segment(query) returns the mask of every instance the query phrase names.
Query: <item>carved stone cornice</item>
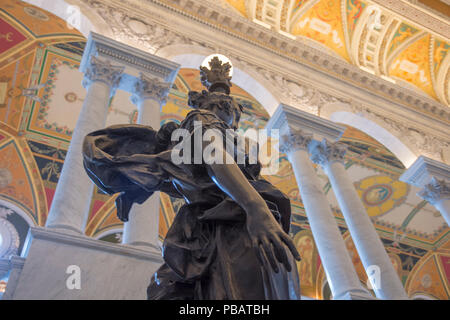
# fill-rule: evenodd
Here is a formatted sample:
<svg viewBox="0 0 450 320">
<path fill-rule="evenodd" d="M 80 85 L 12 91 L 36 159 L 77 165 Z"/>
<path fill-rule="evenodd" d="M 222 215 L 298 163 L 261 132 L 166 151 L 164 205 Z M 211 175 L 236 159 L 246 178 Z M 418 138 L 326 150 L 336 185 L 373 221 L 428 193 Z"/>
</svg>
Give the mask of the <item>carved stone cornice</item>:
<svg viewBox="0 0 450 320">
<path fill-rule="evenodd" d="M 316 144 L 310 148 L 311 156 L 311 160 L 315 163 L 320 165 L 325 168 L 329 163 L 336 162 L 344 162 L 344 158 L 347 151 L 347 146 L 341 143 L 337 142 L 330 142 L 325 139 L 321 142 Z"/>
<path fill-rule="evenodd" d="M 94 82 L 102 82 L 108 85 L 111 89 L 112 92 L 118 87 L 125 67 L 119 66 L 113 66 L 109 60 L 105 60 L 92 56 L 89 65 L 86 70 L 83 82 L 83 86 L 86 88 L 90 86 Z"/>
<path fill-rule="evenodd" d="M 316 115 L 320 115 L 322 107 L 331 102 L 342 102 L 350 104 L 356 113 L 361 113 L 383 126 L 407 144 L 415 154 L 422 154 L 442 161 L 442 149 L 448 147 L 449 138 L 445 132 L 450 114 L 447 107 L 430 98 L 406 88 L 396 85 L 363 71 L 341 59 L 332 56 L 319 47 L 312 47 L 301 39 L 295 41 L 225 10 L 214 2 L 195 0 L 189 1 L 193 8 L 186 8 L 188 1 L 182 0 L 169 2 L 153 0 L 142 2 L 131 0 L 118 1 L 90 0 L 79 0 L 86 3 L 106 21 L 108 21 L 116 40 L 130 43 L 151 53 L 155 53 L 171 45 L 191 45 L 204 48 L 211 52 L 220 52 L 226 55 L 242 69 L 252 75 L 270 89 L 276 100 Z M 211 37 L 211 31 L 221 33 L 219 37 Z M 171 25 L 175 15 L 179 19 L 179 23 Z M 230 41 L 236 45 L 230 46 Z"/>
<path fill-rule="evenodd" d="M 334 141 L 340 139 L 346 128 L 331 121 L 293 107 L 281 103 L 267 124 L 266 129 L 271 130 L 280 130 L 280 135 L 284 135 L 290 132 L 295 132 L 300 131 L 312 134 L 316 140 L 329 139 Z"/>
<path fill-rule="evenodd" d="M 165 79 L 167 81 L 173 81 L 175 78 L 179 68 L 177 63 L 170 61 L 136 48 L 92 32 L 89 37 L 80 66 L 80 70 L 84 73 L 89 64 L 90 57 L 93 56 L 108 60 L 118 65 L 125 67 L 126 74 L 135 74 L 141 72 Z M 111 21 L 114 19 L 110 19 L 107 21 Z"/>
<path fill-rule="evenodd" d="M 214 49 L 226 47 L 221 39 L 225 35 L 245 41 L 249 45 L 259 47 L 264 51 L 285 59 L 289 63 L 295 63 L 315 70 L 318 74 L 325 73 L 358 89 L 376 95 L 390 105 L 395 103 L 430 116 L 439 121 L 449 122 L 450 114 L 447 107 L 434 100 L 407 88 L 396 85 L 379 77 L 366 72 L 340 58 L 335 57 L 323 50 L 310 46 L 306 41 L 293 40 L 279 33 L 256 24 L 223 8 L 214 2 L 199 0 L 150 0 L 143 2 L 131 0 L 118 1 L 90 0 L 81 0 L 97 11 L 106 21 L 110 21 L 111 28 L 118 40 L 136 40 L 138 44 L 153 52 L 172 44 L 199 44 L 205 47 Z M 167 26 L 167 16 L 172 15 L 171 22 L 174 14 L 180 16 L 180 21 L 188 19 L 193 23 L 205 25 L 212 30 L 218 30 L 223 33 L 221 37 L 211 37 L 203 40 L 189 28 L 183 27 L 180 22 L 179 27 L 173 25 Z M 130 22 L 140 24 L 139 30 L 130 29 Z"/>
<path fill-rule="evenodd" d="M 140 100 L 152 99 L 158 101 L 162 105 L 165 103 L 171 87 L 171 83 L 165 82 L 158 78 L 154 77 L 147 76 L 141 73 L 140 78 L 136 81 L 131 99 L 134 104 L 139 105 Z"/>
<path fill-rule="evenodd" d="M 424 186 L 424 188 L 417 194 L 425 200 L 434 205 L 439 201 L 443 199 L 450 199 L 450 182 L 444 180 L 440 180 L 433 177 L 430 183 Z"/>
<path fill-rule="evenodd" d="M 280 151 L 283 153 L 289 154 L 290 152 L 294 152 L 298 150 L 307 150 L 309 145 L 313 140 L 313 135 L 309 133 L 305 133 L 304 131 L 300 130 L 296 130 L 281 137 L 280 146 Z"/>
<path fill-rule="evenodd" d="M 354 113 L 359 114 L 379 124 L 407 145 L 417 155 L 422 155 L 437 160 L 442 161 L 442 151 L 445 149 L 450 147 L 450 140 L 447 132 L 439 132 L 439 136 L 431 131 L 436 128 L 420 126 L 416 123 L 415 124 L 399 119 L 401 118 L 396 119 L 388 114 L 381 114 L 368 107 L 351 102 L 351 108 Z"/>
<path fill-rule="evenodd" d="M 421 155 L 401 176 L 399 180 L 415 186 L 421 188 L 430 183 L 433 179 L 450 181 L 450 166 L 444 163 L 422 156 Z"/>
</svg>

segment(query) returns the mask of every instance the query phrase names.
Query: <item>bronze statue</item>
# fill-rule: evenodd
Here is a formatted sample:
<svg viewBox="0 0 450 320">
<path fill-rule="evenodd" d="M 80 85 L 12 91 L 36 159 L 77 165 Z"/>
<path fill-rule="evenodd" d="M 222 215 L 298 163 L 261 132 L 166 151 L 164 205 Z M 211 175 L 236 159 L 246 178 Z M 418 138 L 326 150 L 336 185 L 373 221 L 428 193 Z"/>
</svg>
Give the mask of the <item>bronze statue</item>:
<svg viewBox="0 0 450 320">
<path fill-rule="evenodd" d="M 179 211 L 163 243 L 163 257 L 165 262 L 153 277 L 147 291 L 148 299 L 268 300 L 283 299 L 300 299 L 299 282 L 295 260 L 301 259 L 289 235 L 291 209 L 289 199 L 271 184 L 260 177 L 261 163 L 250 163 L 246 152 L 245 163 L 236 164 L 237 151 L 232 154 L 225 152 L 224 141 L 220 141 L 217 151 L 225 160 L 224 164 L 207 162 L 205 158 L 200 164 L 192 159 L 198 146 L 193 146 L 190 154 L 183 149 L 183 159 L 193 160 L 175 164 L 173 160 L 173 152 L 180 141 L 172 141 L 172 134 L 178 129 L 184 129 L 192 138 L 198 130 L 214 129 L 226 137 L 225 131 L 237 128 L 243 108 L 229 95 L 231 85 L 229 73 L 230 65 L 222 63 L 216 56 L 209 64 L 210 68 L 201 67 L 202 82 L 209 91 L 189 92 L 189 105 L 194 109 L 179 125 L 173 122 L 167 123 L 157 132 L 146 126 L 136 125 L 122 125 L 114 126 L 89 134 L 84 141 L 83 154 L 86 171 L 99 188 L 109 194 L 121 193 L 116 201 L 118 216 L 123 221 L 127 221 L 129 211 L 133 203 L 142 203 L 156 191 L 165 192 L 172 196 L 185 199 L 186 203 Z M 201 128 L 197 125 L 201 121 Z"/>
</svg>

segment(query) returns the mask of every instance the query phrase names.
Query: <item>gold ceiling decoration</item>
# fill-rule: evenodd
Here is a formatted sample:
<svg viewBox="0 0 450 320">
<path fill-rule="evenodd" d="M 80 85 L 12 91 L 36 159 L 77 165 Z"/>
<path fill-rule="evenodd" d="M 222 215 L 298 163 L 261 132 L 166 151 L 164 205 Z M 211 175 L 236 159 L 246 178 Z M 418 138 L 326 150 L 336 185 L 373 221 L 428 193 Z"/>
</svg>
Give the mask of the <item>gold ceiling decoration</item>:
<svg viewBox="0 0 450 320">
<path fill-rule="evenodd" d="M 421 26 L 421 21 L 410 21 L 377 3 L 381 1 L 361 0 L 223 0 L 238 13 L 254 22 L 293 38 L 300 38 L 313 44 L 317 44 L 332 54 L 358 66 L 363 70 L 389 81 L 413 89 L 446 105 L 450 105 L 450 54 L 450 39 L 431 32 Z M 432 16 L 447 25 L 450 6 L 440 1 L 428 1 L 417 1 L 413 4 L 415 9 Z"/>
</svg>

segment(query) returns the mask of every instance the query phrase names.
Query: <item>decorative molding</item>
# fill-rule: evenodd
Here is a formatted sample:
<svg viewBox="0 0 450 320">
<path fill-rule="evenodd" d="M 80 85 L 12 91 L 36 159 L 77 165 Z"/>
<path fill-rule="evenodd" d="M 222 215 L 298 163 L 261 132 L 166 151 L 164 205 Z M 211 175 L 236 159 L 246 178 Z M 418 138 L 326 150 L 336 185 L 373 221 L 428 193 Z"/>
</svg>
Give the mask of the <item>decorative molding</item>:
<svg viewBox="0 0 450 320">
<path fill-rule="evenodd" d="M 282 136 L 299 130 L 314 135 L 315 139 L 320 140 L 324 138 L 335 141 L 339 139 L 345 131 L 345 127 L 339 125 L 331 121 L 319 117 L 307 112 L 302 111 L 297 108 L 281 104 L 275 112 L 267 124 L 266 128 L 269 130 L 279 129 Z"/>
<path fill-rule="evenodd" d="M 433 179 L 450 181 L 450 166 L 446 164 L 442 163 L 426 157 L 421 156 L 414 162 L 408 170 L 404 172 L 400 178 L 400 180 L 409 184 L 422 188 L 431 183 Z"/>
<path fill-rule="evenodd" d="M 450 182 L 444 180 L 440 180 L 433 177 L 431 182 L 429 184 L 425 185 L 423 189 L 418 193 L 419 196 L 433 205 L 439 201 L 443 199 L 450 199 Z"/>
<path fill-rule="evenodd" d="M 317 143 L 311 145 L 310 150 L 312 163 L 313 162 L 320 165 L 325 168 L 329 164 L 333 162 L 339 162 L 344 163 L 345 157 L 347 150 L 347 146 L 341 143 L 337 142 L 330 142 L 325 139 L 321 142 Z"/>
<path fill-rule="evenodd" d="M 404 143 L 412 149 L 416 155 L 421 155 L 435 159 L 442 160 L 442 151 L 450 147 L 450 139 L 443 136 L 449 136 L 446 132 L 442 132 L 443 135 L 439 137 L 427 130 L 425 130 L 417 125 L 413 126 L 413 124 L 392 117 L 386 114 L 381 114 L 368 107 L 359 104 L 352 101 L 351 104 L 351 108 L 353 112 L 361 115 L 379 124 L 391 133 L 396 136 Z M 431 130 L 432 128 L 426 128 Z"/>
<path fill-rule="evenodd" d="M 124 67 L 118 66 L 113 66 L 109 60 L 105 60 L 92 56 L 90 60 L 90 64 L 85 71 L 85 76 L 83 82 L 83 87 L 88 88 L 92 82 L 102 82 L 106 84 L 110 87 L 112 92 L 119 86 L 124 69 Z"/>
<path fill-rule="evenodd" d="M 263 67 L 250 62 L 244 61 L 239 57 L 232 54 L 228 55 L 233 61 L 237 61 L 246 71 L 250 71 L 259 75 L 270 84 L 271 90 L 275 91 L 280 100 L 281 103 L 296 107 L 307 112 L 315 115 L 319 115 L 320 109 L 328 103 L 339 102 L 347 103 L 348 100 L 333 95 L 320 90 L 313 86 L 305 83 L 301 83 L 284 75 L 275 72 L 267 68 L 267 66 Z"/>
<path fill-rule="evenodd" d="M 450 31 L 450 25 L 448 22 L 448 17 L 445 17 L 446 19 L 436 17 L 429 13 L 424 10 L 410 4 L 415 4 L 413 0 L 402 1 L 396 0 L 371 0 L 369 1 L 379 5 L 385 9 L 396 14 L 401 16 L 407 19 L 415 24 L 418 24 L 430 31 L 444 38 L 448 38 Z M 427 10 L 430 9 L 426 6 Z"/>
<path fill-rule="evenodd" d="M 447 122 L 450 117 L 450 113 L 447 107 L 434 100 L 407 88 L 403 88 L 379 77 L 366 72 L 342 60 L 334 57 L 324 51 L 313 48 L 301 40 L 293 40 L 278 33 L 258 25 L 229 11 L 224 10 L 215 3 L 210 1 L 190 0 L 149 0 L 142 4 L 129 0 L 120 1 L 114 0 L 106 4 L 101 0 L 81 0 L 98 12 L 107 21 L 111 21 L 114 34 L 119 40 L 135 42 L 141 44 L 155 52 L 161 48 L 173 44 L 198 44 L 208 48 L 217 49 L 226 46 L 221 37 L 211 37 L 205 41 L 200 40 L 200 35 L 194 36 L 193 31 L 180 25 L 176 31 L 169 29 L 177 26 L 165 27 L 166 22 L 161 21 L 169 14 L 176 14 L 182 18 L 190 20 L 197 26 L 202 24 L 219 31 L 228 36 L 244 41 L 249 45 L 259 47 L 262 51 L 282 57 L 286 60 L 287 64 L 292 63 L 296 64 L 296 68 L 303 66 L 315 69 L 318 74 L 325 73 L 334 78 L 368 93 L 376 95 L 390 104 L 397 103 L 414 111 L 422 113 L 432 117 L 437 121 Z M 146 19 L 142 18 L 151 11 L 152 15 L 147 15 Z M 154 20 L 149 20 L 149 16 Z"/>
<path fill-rule="evenodd" d="M 80 66 L 80 71 L 84 72 L 90 66 L 90 57 L 93 56 L 109 60 L 124 67 L 125 73 L 133 75 L 135 70 L 161 78 L 169 82 L 173 82 L 175 78 L 179 68 L 178 64 L 130 46 L 95 33 L 91 33 L 86 46 Z"/>
<path fill-rule="evenodd" d="M 139 101 L 148 99 L 152 99 L 158 101 L 161 105 L 165 104 L 168 95 L 172 84 L 162 81 L 158 78 L 147 76 L 141 72 L 140 78 L 136 81 L 133 94 L 131 100 L 135 105 L 139 105 Z"/>
</svg>

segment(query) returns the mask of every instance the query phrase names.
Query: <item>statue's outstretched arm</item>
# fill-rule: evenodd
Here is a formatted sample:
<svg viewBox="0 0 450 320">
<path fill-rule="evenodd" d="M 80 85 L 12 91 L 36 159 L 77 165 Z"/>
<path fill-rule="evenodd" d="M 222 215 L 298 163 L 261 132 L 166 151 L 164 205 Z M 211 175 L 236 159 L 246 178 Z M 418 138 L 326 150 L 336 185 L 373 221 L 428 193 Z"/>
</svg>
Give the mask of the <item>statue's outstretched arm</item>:
<svg viewBox="0 0 450 320">
<path fill-rule="evenodd" d="M 279 271 L 277 260 L 286 266 L 286 270 L 291 271 L 291 267 L 287 254 L 286 249 L 290 250 L 295 259 L 300 260 L 300 256 L 292 240 L 282 229 L 275 219 L 264 200 L 249 182 L 238 166 L 228 153 L 222 151 L 228 159 L 224 161 L 224 164 L 209 164 L 208 169 L 209 174 L 216 184 L 245 210 L 247 217 L 246 221 L 249 234 L 258 256 L 261 260 L 265 256 L 270 263 L 275 272 Z"/>
</svg>

